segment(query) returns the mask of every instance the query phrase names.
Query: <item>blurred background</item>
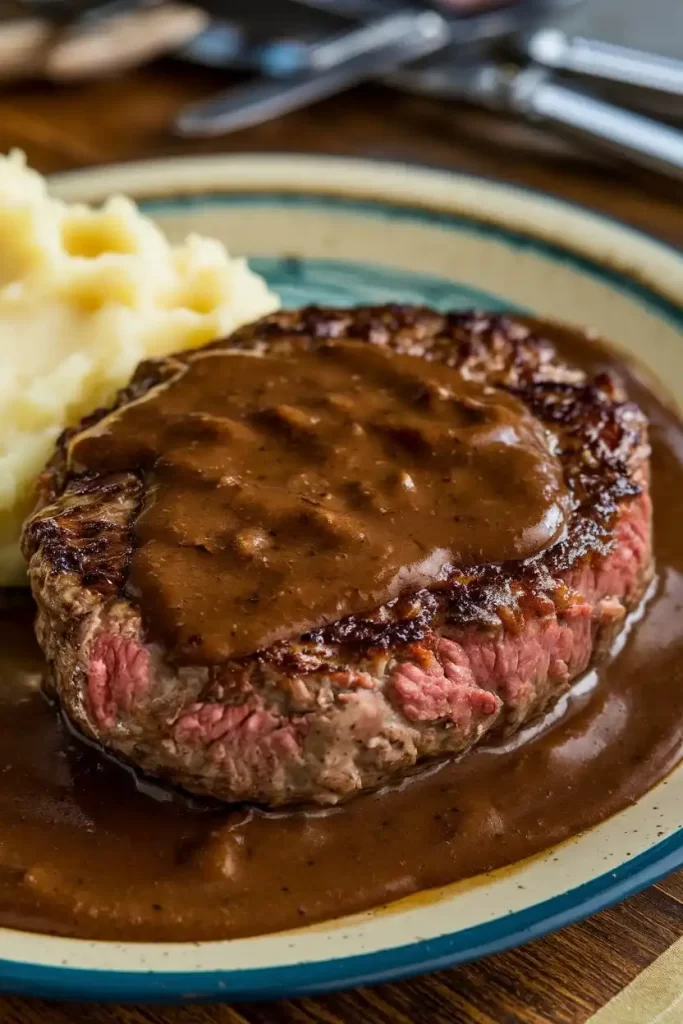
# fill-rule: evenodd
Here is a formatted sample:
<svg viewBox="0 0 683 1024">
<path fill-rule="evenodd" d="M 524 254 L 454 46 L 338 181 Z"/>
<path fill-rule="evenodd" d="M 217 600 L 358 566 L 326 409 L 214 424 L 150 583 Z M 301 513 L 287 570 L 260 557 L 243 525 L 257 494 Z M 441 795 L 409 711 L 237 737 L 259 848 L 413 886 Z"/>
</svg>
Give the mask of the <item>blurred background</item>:
<svg viewBox="0 0 683 1024">
<path fill-rule="evenodd" d="M 406 3 L 399 0 L 111 0 L 0 0 L 0 150 L 19 145 L 42 171 L 164 154 L 208 151 L 267 150 L 348 153 L 470 168 L 590 200 L 592 194 L 609 209 L 613 190 L 621 196 L 620 215 L 642 222 L 639 201 L 643 189 L 664 202 L 683 195 L 683 3 L 678 0 L 439 0 Z"/>
</svg>

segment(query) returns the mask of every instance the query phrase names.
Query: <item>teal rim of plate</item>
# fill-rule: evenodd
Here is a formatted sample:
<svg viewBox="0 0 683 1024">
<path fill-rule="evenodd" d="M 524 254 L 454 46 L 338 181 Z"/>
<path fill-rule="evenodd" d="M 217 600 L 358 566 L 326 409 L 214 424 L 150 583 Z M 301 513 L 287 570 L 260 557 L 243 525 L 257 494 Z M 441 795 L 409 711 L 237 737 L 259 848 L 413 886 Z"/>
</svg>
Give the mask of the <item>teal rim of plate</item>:
<svg viewBox="0 0 683 1024">
<path fill-rule="evenodd" d="M 392 303 L 424 304 L 444 312 L 455 309 L 475 308 L 493 312 L 527 312 L 522 307 L 501 299 L 492 293 L 436 275 L 414 272 L 362 261 L 318 258 L 276 257 L 257 257 L 249 258 L 250 268 L 265 277 L 268 283 L 279 295 L 285 308 L 294 308 L 311 304 L 334 306 L 373 305 Z"/>
<path fill-rule="evenodd" d="M 667 875 L 683 865 L 683 827 L 673 835 L 629 861 L 573 889 L 532 906 L 453 933 L 399 947 L 324 961 L 258 968 L 204 972 L 119 971 L 68 967 L 68 963 L 55 967 L 0 960 L 0 991 L 52 998 L 82 998 L 93 1000 L 136 1002 L 148 1001 L 181 1002 L 217 1000 L 261 1000 L 317 994 L 364 985 L 397 980 L 449 967 L 521 945 L 591 915 L 626 898 Z"/>
<path fill-rule="evenodd" d="M 155 215 L 212 206 L 221 208 L 235 206 L 302 208 L 365 215 L 381 219 L 410 221 L 453 230 L 491 240 L 517 250 L 530 250 L 553 262 L 568 265 L 602 282 L 626 296 L 633 299 L 679 329 L 683 329 L 683 304 L 674 303 L 626 273 L 603 264 L 557 244 L 542 240 L 530 234 L 496 225 L 470 216 L 377 199 L 360 199 L 334 195 L 269 191 L 253 193 L 236 191 L 228 193 L 216 191 L 198 195 L 182 195 L 140 200 L 139 206 L 146 214 Z M 625 226 L 615 218 L 606 217 L 576 203 L 558 200 L 561 205 L 576 208 L 606 221 Z M 654 240 L 654 236 L 627 226 L 634 236 Z M 683 259 L 683 252 L 665 243 L 658 244 Z M 514 189 L 539 197 L 547 194 L 531 189 L 519 189 Z M 454 285 L 461 284 L 454 278 Z"/>
</svg>

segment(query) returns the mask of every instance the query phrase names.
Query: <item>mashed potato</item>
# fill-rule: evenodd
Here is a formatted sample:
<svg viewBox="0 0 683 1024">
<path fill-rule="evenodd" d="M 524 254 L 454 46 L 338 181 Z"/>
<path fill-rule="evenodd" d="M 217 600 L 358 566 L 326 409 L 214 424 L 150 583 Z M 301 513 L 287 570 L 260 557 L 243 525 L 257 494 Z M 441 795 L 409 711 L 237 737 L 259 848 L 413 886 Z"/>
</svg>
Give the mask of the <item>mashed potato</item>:
<svg viewBox="0 0 683 1024">
<path fill-rule="evenodd" d="M 18 545 L 21 523 L 32 505 L 34 480 L 49 457 L 55 440 L 63 428 L 112 398 L 141 360 L 200 345 L 278 308 L 277 299 L 241 259 L 232 259 L 218 241 L 191 235 L 182 246 L 171 247 L 160 230 L 125 197 L 113 197 L 101 208 L 65 204 L 48 196 L 44 178 L 27 168 L 22 153 L 0 158 L 0 416 L 0 585 L 23 584 L 24 568 Z"/>
</svg>

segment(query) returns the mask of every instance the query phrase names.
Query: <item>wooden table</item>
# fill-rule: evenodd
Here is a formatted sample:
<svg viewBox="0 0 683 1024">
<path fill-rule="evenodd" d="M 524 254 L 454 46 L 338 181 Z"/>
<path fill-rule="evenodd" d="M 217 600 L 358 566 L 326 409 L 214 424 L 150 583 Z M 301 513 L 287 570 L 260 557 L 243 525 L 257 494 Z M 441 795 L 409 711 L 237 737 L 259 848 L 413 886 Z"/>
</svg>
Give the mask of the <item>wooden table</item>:
<svg viewBox="0 0 683 1024">
<path fill-rule="evenodd" d="M 340 153 L 423 162 L 496 175 L 585 203 L 683 246 L 681 187 L 652 178 L 638 178 L 598 162 L 534 130 L 470 110 L 456 111 L 435 103 L 398 96 L 378 87 L 363 89 L 279 121 L 217 141 L 189 143 L 173 139 L 165 130 L 170 116 L 185 101 L 205 95 L 226 83 L 215 75 L 168 62 L 114 81 L 56 90 L 41 86 L 19 87 L 0 93 L 0 152 L 16 145 L 26 150 L 32 164 L 45 173 L 98 163 L 181 153 L 277 150 Z M 0 1023 L 7 1024 L 305 1024 L 581 1024 L 683 933 L 683 872 L 616 907 L 560 933 L 505 954 L 417 980 L 326 997 L 273 1004 L 174 1008 L 82 1006 L 8 997 L 0 1000 Z"/>
</svg>

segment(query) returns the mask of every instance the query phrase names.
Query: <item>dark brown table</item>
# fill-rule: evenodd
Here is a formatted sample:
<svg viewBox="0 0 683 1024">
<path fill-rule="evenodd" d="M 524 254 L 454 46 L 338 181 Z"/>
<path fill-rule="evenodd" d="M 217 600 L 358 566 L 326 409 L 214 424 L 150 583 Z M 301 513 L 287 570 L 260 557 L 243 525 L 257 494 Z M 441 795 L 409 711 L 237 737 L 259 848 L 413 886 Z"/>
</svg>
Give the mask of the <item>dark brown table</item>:
<svg viewBox="0 0 683 1024">
<path fill-rule="evenodd" d="M 683 209 L 680 186 L 614 168 L 532 129 L 480 112 L 400 96 L 378 87 L 361 89 L 268 125 L 215 141 L 190 143 L 173 139 L 165 129 L 171 115 L 183 102 L 209 94 L 226 83 L 220 76 L 169 62 L 114 80 L 56 90 L 44 85 L 20 86 L 0 92 L 0 152 L 17 145 L 26 151 L 32 164 L 43 172 L 162 155 L 216 151 L 298 151 L 351 154 L 421 162 L 497 176 L 576 200 L 628 221 L 675 244 L 683 245 Z M 0 998 L 1 1024 L 287 1024 L 581 1024 L 683 934 L 683 872 L 614 908 L 528 946 L 469 965 L 406 982 L 318 998 L 257 1005 L 168 1008 L 62 1004 L 14 997 Z"/>
</svg>

